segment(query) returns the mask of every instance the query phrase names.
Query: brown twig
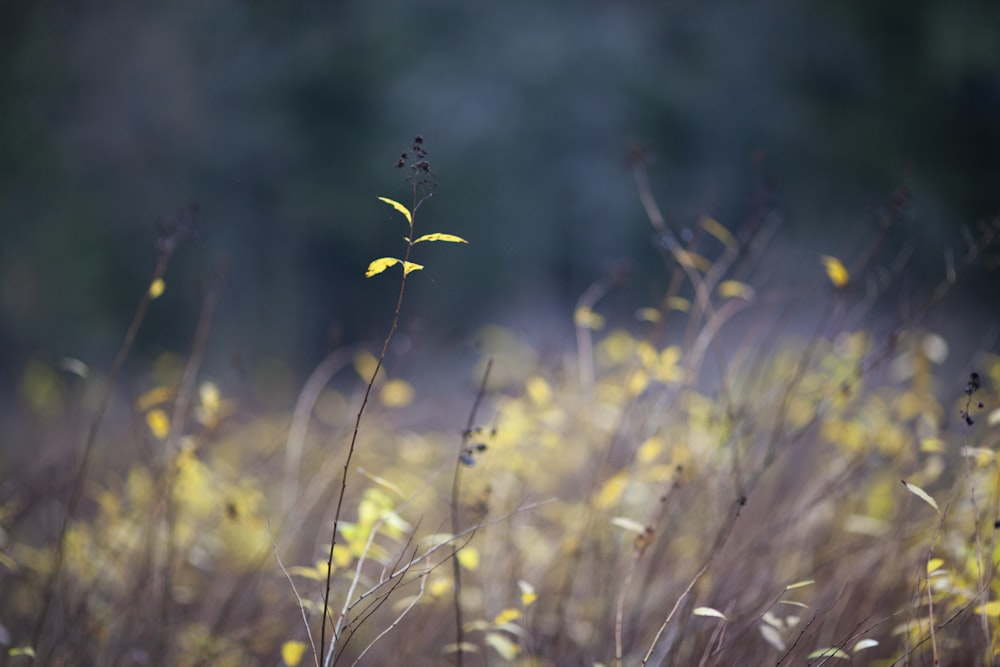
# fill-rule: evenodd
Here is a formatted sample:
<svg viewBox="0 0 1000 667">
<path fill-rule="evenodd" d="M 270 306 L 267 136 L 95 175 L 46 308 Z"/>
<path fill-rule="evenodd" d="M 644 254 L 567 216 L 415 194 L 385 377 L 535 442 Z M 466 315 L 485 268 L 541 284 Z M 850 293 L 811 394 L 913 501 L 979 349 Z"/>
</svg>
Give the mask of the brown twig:
<svg viewBox="0 0 1000 667">
<path fill-rule="evenodd" d="M 422 188 L 427 182 L 417 177 L 409 180 L 411 185 L 412 205 L 409 218 L 409 233 L 402 262 L 403 270 L 391 324 L 378 357 L 376 365 L 368 382 L 358 411 L 343 468 L 331 535 L 327 565 L 327 574 L 323 602 L 320 641 L 321 651 L 325 649 L 326 624 L 329 617 L 329 605 L 332 586 L 333 552 L 337 542 L 337 535 L 347 487 L 347 479 L 350 468 L 350 464 L 356 449 L 361 423 L 376 380 L 385 360 L 391 342 L 397 330 L 405 291 L 407 275 L 406 269 L 416 239 L 414 231 L 417 212 L 422 203 L 432 196 L 433 192 L 422 193 Z M 327 666 L 335 653 L 332 646 L 322 663 Z M 415 144 L 423 142 L 418 136 L 419 142 L 415 140 Z"/>
<path fill-rule="evenodd" d="M 452 534 L 457 535 L 460 529 L 459 504 L 460 474 L 467 456 L 472 456 L 467 452 L 468 442 L 474 426 L 476 413 L 485 394 L 488 379 L 494 360 L 489 359 L 486 366 L 479 389 L 472 405 L 465 428 L 462 433 L 458 455 L 455 461 L 451 501 L 451 514 Z M 463 667 L 463 647 L 464 633 L 461 604 L 461 568 L 457 556 L 459 548 L 455 547 L 452 554 L 454 606 L 454 610 L 456 625 L 456 667 Z"/>
</svg>

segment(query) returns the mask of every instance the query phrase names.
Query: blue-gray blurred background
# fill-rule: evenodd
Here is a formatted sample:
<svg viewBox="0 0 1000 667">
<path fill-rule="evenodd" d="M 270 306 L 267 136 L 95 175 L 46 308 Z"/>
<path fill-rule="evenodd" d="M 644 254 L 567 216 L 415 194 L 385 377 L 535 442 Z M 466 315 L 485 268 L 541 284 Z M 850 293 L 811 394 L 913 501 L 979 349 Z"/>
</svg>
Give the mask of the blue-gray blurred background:
<svg viewBox="0 0 1000 667">
<path fill-rule="evenodd" d="M 400 251 L 405 225 L 377 196 L 407 200 L 407 188 L 394 164 L 416 134 L 422 135 L 440 185 L 421 213 L 420 232 L 447 231 L 470 239 L 470 246 L 423 245 L 404 311 L 405 328 L 450 344 L 484 321 L 570 325 L 575 299 L 614 262 L 628 259 L 635 268 L 628 306 L 655 300 L 667 281 L 625 160 L 630 141 L 654 152 L 651 185 L 669 219 L 682 227 L 706 212 L 731 228 L 746 219 L 762 191 L 782 217 L 781 242 L 802 249 L 803 262 L 818 272 L 817 253 L 838 254 L 847 229 L 878 228 L 878 211 L 901 184 L 911 185 L 914 200 L 890 242 L 916 241 L 915 270 L 934 280 L 942 273 L 941 248 L 962 248 L 960 228 L 1000 213 L 1000 4 L 989 2 L 792 0 L 683 2 L 519 1 L 488 3 L 421 0 L 312 1 L 40 2 L 5 0 L 0 8 L 0 364 L 15 372 L 28 356 L 72 356 L 107 367 L 153 269 L 157 220 L 196 202 L 209 234 L 179 253 L 139 344 L 142 352 L 186 348 L 196 321 L 201 287 L 223 257 L 230 267 L 212 339 L 215 356 L 237 355 L 247 363 L 273 355 L 305 369 L 332 346 L 384 336 L 396 290 L 396 274 L 365 280 L 368 260 Z M 983 274 L 966 287 L 992 305 L 991 275 Z"/>
</svg>

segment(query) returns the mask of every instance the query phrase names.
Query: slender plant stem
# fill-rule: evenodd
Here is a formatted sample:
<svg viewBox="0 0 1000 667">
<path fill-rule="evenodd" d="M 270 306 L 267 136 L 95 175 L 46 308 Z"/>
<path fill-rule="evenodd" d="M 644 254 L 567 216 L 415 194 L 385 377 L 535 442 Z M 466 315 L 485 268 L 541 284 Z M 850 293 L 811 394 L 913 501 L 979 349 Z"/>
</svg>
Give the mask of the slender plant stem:
<svg viewBox="0 0 1000 667">
<path fill-rule="evenodd" d="M 320 648 L 324 651 L 326 626 L 329 617 L 330 595 L 332 586 L 333 552 L 336 543 L 340 519 L 347 486 L 347 479 L 351 463 L 355 450 L 363 416 L 376 380 L 381 369 L 392 340 L 397 330 L 405 291 L 407 275 L 406 270 L 415 240 L 414 228 L 417 210 L 430 194 L 420 199 L 418 195 L 418 181 L 414 180 L 412 184 L 413 205 L 409 219 L 409 233 L 403 260 L 403 271 L 391 325 L 364 393 L 361 405 L 357 413 L 354 427 L 344 465 L 336 506 L 328 556 L 320 638 Z M 332 649 L 323 664 L 335 654 Z"/>
<path fill-rule="evenodd" d="M 737 503 L 737 510 L 726 529 L 714 546 L 704 564 L 692 578 L 673 606 L 656 633 L 647 651 L 640 664 L 645 666 L 649 661 L 663 633 L 678 610 L 680 606 L 712 564 L 727 542 L 731 535 L 738 519 L 745 499 L 741 497 Z"/>
<path fill-rule="evenodd" d="M 82 450 L 64 515 L 59 530 L 53 566 L 44 586 L 41 609 L 32 632 L 31 645 L 37 649 L 51 606 L 56 584 L 61 574 L 65 556 L 65 540 L 69 525 L 76 513 L 81 497 L 97 435 L 110 401 L 114 386 L 129 355 L 153 297 L 147 288 L 138 303 L 122 343 L 110 368 L 109 375 L 96 410 L 91 420 L 82 446 Z M 170 261 L 176 248 L 176 244 L 162 244 L 150 284 L 163 279 Z"/>
<path fill-rule="evenodd" d="M 460 528 L 459 505 L 460 476 L 462 465 L 462 461 L 475 421 L 475 417 L 482 399 L 485 394 L 486 386 L 493 362 L 492 357 L 487 363 L 480 386 L 475 398 L 464 430 L 463 430 L 458 454 L 456 458 L 452 487 L 451 508 L 452 535 L 458 535 Z M 454 610 L 456 626 L 456 667 L 463 667 L 463 649 L 464 633 L 461 603 L 461 569 L 457 554 L 461 547 L 455 545 L 452 551 L 453 587 Z"/>
</svg>

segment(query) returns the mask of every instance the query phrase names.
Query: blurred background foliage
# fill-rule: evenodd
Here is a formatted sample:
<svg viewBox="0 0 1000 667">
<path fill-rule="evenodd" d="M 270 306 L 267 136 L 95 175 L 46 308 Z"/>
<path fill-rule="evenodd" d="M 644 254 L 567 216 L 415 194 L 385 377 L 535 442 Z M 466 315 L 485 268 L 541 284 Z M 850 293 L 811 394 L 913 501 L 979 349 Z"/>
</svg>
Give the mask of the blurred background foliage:
<svg viewBox="0 0 1000 667">
<path fill-rule="evenodd" d="M 448 0 L 362 2 L 182 1 L 165 4 L 22 2 L 0 2 L 0 346 L 3 366 L 20 367 L 30 355 L 70 355 L 105 365 L 153 268 L 156 220 L 197 201 L 210 234 L 172 266 L 166 293 L 151 315 L 158 346 L 183 347 L 195 322 L 200 286 L 223 256 L 231 268 L 212 343 L 218 358 L 279 356 L 297 368 L 313 363 L 329 347 L 383 334 L 394 281 L 364 281 L 368 260 L 396 251 L 405 228 L 375 196 L 405 197 L 405 185 L 392 165 L 414 134 L 425 136 L 440 194 L 423 209 L 418 232 L 451 231 L 471 240 L 468 250 L 421 248 L 427 269 L 415 279 L 403 328 L 431 330 L 447 345 L 483 321 L 570 325 L 574 300 L 617 259 L 629 258 L 641 279 L 633 283 L 636 304 L 662 293 L 661 266 L 624 160 L 629 140 L 654 151 L 653 187 L 670 220 L 682 227 L 706 212 L 732 228 L 746 217 L 761 190 L 784 218 L 783 241 L 803 250 L 801 264 L 816 272 L 816 252 L 837 252 L 846 227 L 877 226 L 878 207 L 902 181 L 911 184 L 915 197 L 907 223 L 892 233 L 917 240 L 935 280 L 942 272 L 941 247 L 961 245 L 959 227 L 997 214 L 1000 163 L 1000 5 L 978 2 L 764 2 L 513 2 L 476 5 Z"/>
</svg>

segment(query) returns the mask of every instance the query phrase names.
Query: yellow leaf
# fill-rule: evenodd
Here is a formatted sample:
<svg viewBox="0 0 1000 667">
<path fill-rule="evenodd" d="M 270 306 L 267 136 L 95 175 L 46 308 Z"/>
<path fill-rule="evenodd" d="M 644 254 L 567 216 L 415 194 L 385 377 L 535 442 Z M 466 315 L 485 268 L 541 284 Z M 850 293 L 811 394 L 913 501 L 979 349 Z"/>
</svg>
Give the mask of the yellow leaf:
<svg viewBox="0 0 1000 667">
<path fill-rule="evenodd" d="M 365 381 L 369 381 L 378 366 L 378 358 L 369 352 L 365 351 L 361 351 L 355 357 L 353 361 L 353 365 L 360 378 Z"/>
<path fill-rule="evenodd" d="M 522 617 L 522 612 L 515 608 L 506 608 L 495 616 L 493 623 L 496 627 L 518 619 Z"/>
<path fill-rule="evenodd" d="M 928 561 L 927 566 L 927 571 L 928 575 L 929 575 L 940 569 L 944 562 L 942 558 L 933 558 Z"/>
<path fill-rule="evenodd" d="M 663 450 L 663 441 L 658 437 L 655 436 L 648 439 L 641 444 L 636 453 L 636 459 L 638 463 L 647 464 L 655 460 Z"/>
<path fill-rule="evenodd" d="M 650 378 L 648 373 L 641 369 L 638 369 L 630 375 L 627 381 L 626 386 L 629 396 L 636 397 L 643 393 L 650 383 Z"/>
<path fill-rule="evenodd" d="M 415 393 L 413 386 L 404 380 L 398 379 L 393 379 L 385 383 L 381 390 L 380 397 L 382 404 L 388 407 L 404 407 L 410 404 L 413 400 Z"/>
<path fill-rule="evenodd" d="M 518 585 L 521 592 L 521 601 L 523 606 L 527 607 L 537 600 L 537 594 L 533 585 L 528 582 L 523 580 L 519 580 Z"/>
<path fill-rule="evenodd" d="M 354 560 L 354 556 L 351 552 L 351 548 L 344 544 L 335 544 L 333 548 L 333 564 L 337 567 L 347 567 Z M 323 560 L 316 563 L 316 567 L 322 570 L 323 574 L 326 575 L 326 564 Z"/>
<path fill-rule="evenodd" d="M 520 647 L 504 635 L 494 632 L 485 634 L 484 641 L 496 651 L 504 659 L 510 661 L 514 660 L 520 653 Z"/>
<path fill-rule="evenodd" d="M 938 505 L 934 499 L 921 488 L 914 484 L 909 483 L 904 480 L 901 480 L 905 487 L 912 493 L 926 502 L 933 507 L 936 511 L 940 512 Z"/>
<path fill-rule="evenodd" d="M 135 401 L 136 410 L 145 411 L 153 407 L 166 402 L 173 398 L 174 390 L 166 386 L 160 385 L 138 397 Z"/>
<path fill-rule="evenodd" d="M 384 257 L 375 260 L 370 263 L 366 271 L 365 276 L 369 278 L 382 272 L 401 261 L 391 257 Z"/>
<path fill-rule="evenodd" d="M 445 233 L 433 233 L 429 234 L 426 234 L 419 237 L 413 241 L 414 244 L 426 241 L 437 241 L 457 243 L 468 243 L 468 241 L 458 236 Z"/>
<path fill-rule="evenodd" d="M 585 306 L 578 307 L 574 314 L 574 321 L 577 326 L 584 328 L 595 330 L 601 329 L 604 325 L 604 318 L 600 315 L 596 313 L 590 308 Z"/>
<path fill-rule="evenodd" d="M 656 308 L 647 307 L 636 310 L 636 320 L 654 323 L 659 321 L 661 318 L 661 314 Z"/>
<path fill-rule="evenodd" d="M 36 654 L 33 648 L 29 646 L 22 647 L 17 647 L 9 649 L 8 654 L 10 656 L 26 656 L 34 658 Z"/>
<path fill-rule="evenodd" d="M 739 298 L 749 300 L 753 298 L 755 291 L 751 286 L 739 281 L 733 280 L 727 280 L 720 283 L 717 288 L 717 293 L 724 298 Z"/>
<path fill-rule="evenodd" d="M 690 301 L 682 297 L 672 297 L 667 300 L 667 306 L 672 309 L 681 312 L 687 312 L 690 308 Z"/>
<path fill-rule="evenodd" d="M 207 412 L 214 414 L 218 413 L 222 407 L 221 395 L 218 386 L 212 382 L 203 382 L 199 387 L 198 392 L 202 408 Z"/>
<path fill-rule="evenodd" d="M 549 404 L 552 399 L 552 389 L 546 380 L 540 376 L 535 375 L 529 378 L 526 382 L 526 390 L 529 398 L 536 406 L 543 407 Z"/>
<path fill-rule="evenodd" d="M 472 571 L 478 569 L 480 561 L 478 550 L 471 546 L 467 546 L 456 553 L 456 557 L 460 565 L 466 569 Z"/>
<path fill-rule="evenodd" d="M 704 257 L 698 254 L 680 249 L 675 249 L 673 252 L 678 262 L 683 266 L 697 269 L 703 272 L 707 272 L 711 267 L 711 262 Z"/>
<path fill-rule="evenodd" d="M 849 281 L 849 272 L 840 260 L 835 257 L 827 255 L 822 255 L 821 259 L 826 271 L 828 277 L 833 285 L 838 288 L 844 287 Z"/>
<path fill-rule="evenodd" d="M 146 422 L 151 432 L 157 439 L 162 440 L 166 438 L 169 433 L 170 424 L 169 419 L 166 414 L 162 409 L 157 408 L 149 411 L 146 415 Z"/>
<path fill-rule="evenodd" d="M 408 209 L 397 201 L 384 197 L 378 197 L 379 200 L 391 206 L 404 215 L 407 221 L 412 225 L 412 215 Z"/>
<path fill-rule="evenodd" d="M 161 296 L 165 290 L 165 283 L 163 279 L 157 277 L 150 285 L 148 289 L 148 294 L 151 299 L 155 299 Z"/>
<path fill-rule="evenodd" d="M 941 439 L 935 438 L 926 438 L 920 441 L 920 447 L 921 451 L 932 453 L 939 453 L 944 451 L 944 443 Z"/>
<path fill-rule="evenodd" d="M 702 216 L 699 223 L 702 228 L 727 246 L 733 242 L 733 238 L 730 232 L 721 224 L 713 218 L 709 216 Z"/>
<path fill-rule="evenodd" d="M 815 583 L 815 580 L 804 580 L 790 584 L 785 587 L 785 590 L 788 591 L 809 586 Z"/>
<path fill-rule="evenodd" d="M 605 481 L 596 497 L 594 501 L 595 506 L 599 509 L 607 509 L 617 504 L 624 492 L 628 484 L 628 477 L 623 473 L 618 473 Z"/>
<path fill-rule="evenodd" d="M 412 262 L 404 262 L 404 275 L 408 275 L 410 272 L 421 270 L 425 267 L 423 265 Z"/>
<path fill-rule="evenodd" d="M 1000 617 L 1000 601 L 992 601 L 983 605 L 977 606 L 975 610 L 975 614 L 981 614 L 995 618 Z"/>
<path fill-rule="evenodd" d="M 988 416 L 988 425 L 994 426 L 1000 423 L 1000 407 L 991 411 Z"/>
<path fill-rule="evenodd" d="M 292 566 L 287 568 L 288 575 L 297 576 L 313 580 L 320 581 L 325 579 L 325 575 L 321 573 L 318 568 L 301 566 Z"/>
<path fill-rule="evenodd" d="M 281 651 L 282 658 L 285 664 L 289 667 L 296 667 L 301 661 L 306 649 L 306 643 L 299 641 L 287 641 L 282 644 Z"/>
<path fill-rule="evenodd" d="M 434 599 L 440 599 L 452 589 L 452 581 L 450 578 L 442 577 L 435 577 L 428 586 L 428 591 Z"/>
</svg>

